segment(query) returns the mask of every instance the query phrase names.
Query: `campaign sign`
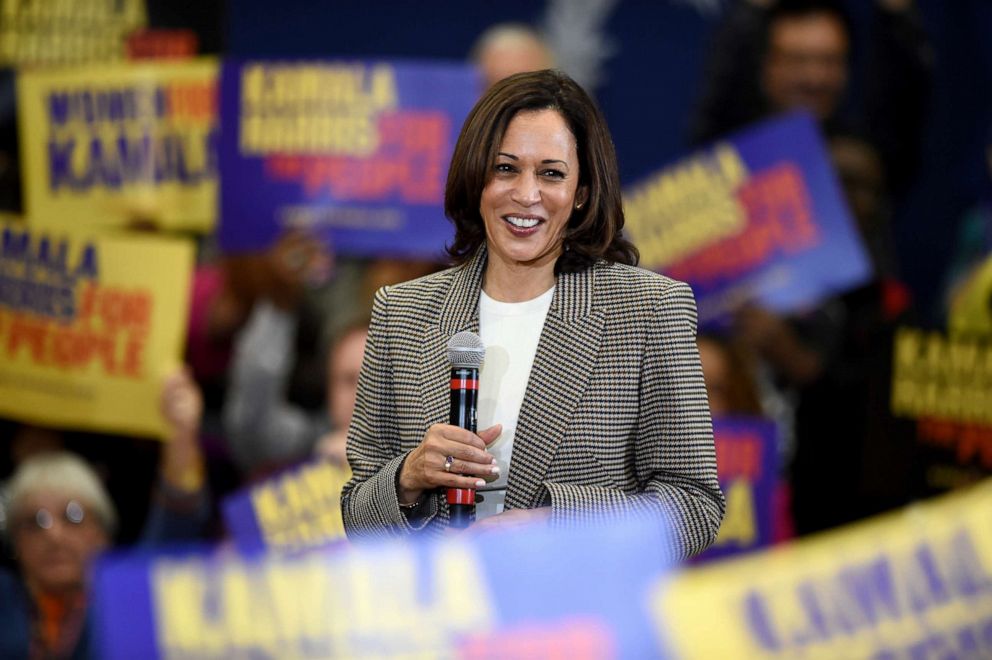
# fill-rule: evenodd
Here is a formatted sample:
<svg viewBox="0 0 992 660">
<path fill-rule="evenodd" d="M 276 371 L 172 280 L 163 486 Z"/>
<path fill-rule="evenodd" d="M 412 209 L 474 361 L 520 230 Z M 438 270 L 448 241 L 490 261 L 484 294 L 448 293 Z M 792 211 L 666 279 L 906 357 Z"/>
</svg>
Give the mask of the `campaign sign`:
<svg viewBox="0 0 992 660">
<path fill-rule="evenodd" d="M 350 470 L 327 461 L 321 460 L 306 464 L 232 494 L 224 500 L 222 507 L 225 524 L 236 544 L 247 551 L 266 549 L 298 550 L 343 540 L 345 535 L 340 504 L 342 488 L 351 476 Z"/>
<path fill-rule="evenodd" d="M 453 237 L 453 228 L 443 215 L 443 197 L 450 156 L 464 120 L 481 90 L 475 70 L 465 65 L 412 62 L 313 61 L 225 61 L 221 77 L 221 223 L 218 236 L 223 250 L 234 252 L 265 249 L 285 230 L 298 229 L 327 240 L 338 254 L 365 256 L 387 255 L 436 259 Z"/>
<path fill-rule="evenodd" d="M 194 255 L 192 242 L 149 235 L 98 235 L 57 230 L 33 229 L 21 223 L 0 225 L 0 415 L 32 423 L 65 428 L 75 428 L 163 437 L 167 431 L 158 404 L 164 377 L 180 363 L 185 335 L 190 281 Z"/>
<path fill-rule="evenodd" d="M 88 62 L 103 62 L 122 59 L 125 53 L 125 42 L 129 33 L 147 26 L 146 0 L 1 0 L 0 5 L 0 66 L 15 66 L 61 65 Z"/>
<path fill-rule="evenodd" d="M 992 658 L 992 525 L 988 524 L 992 503 L 992 480 L 969 489 L 916 505 L 907 509 L 757 553 L 694 568 L 656 586 L 651 597 L 658 632 L 679 658 L 707 660 L 714 658 L 756 659 L 833 658 L 876 660 L 911 658 Z"/>
<path fill-rule="evenodd" d="M 659 523 L 630 520 L 588 529 L 519 528 L 507 531 L 454 535 L 434 541 L 399 539 L 377 544 L 336 546 L 333 550 L 245 555 L 221 552 L 181 556 L 111 555 L 98 562 L 94 585 L 96 634 L 102 645 L 101 658 L 121 658 L 487 658 L 554 657 L 583 659 L 668 657 L 653 634 L 646 605 L 649 589 L 667 571 L 660 549 L 668 545 Z"/>
<path fill-rule="evenodd" d="M 929 489 L 940 491 L 956 488 L 992 475 L 992 339 L 974 334 L 947 334 L 904 326 L 896 332 L 893 361 L 891 408 L 894 415 L 916 420 L 916 434 L 925 471 L 925 484 Z"/>
<path fill-rule="evenodd" d="M 729 417 L 712 419 L 718 471 L 718 478 L 726 499 L 727 506 L 718 537 L 713 546 L 698 557 L 701 561 L 753 550 L 770 545 L 773 539 L 774 523 L 774 493 L 777 480 L 777 430 L 774 422 L 762 418 Z"/>
<path fill-rule="evenodd" d="M 722 320 L 746 302 L 784 313 L 800 310 L 832 295 L 857 286 L 869 279 L 871 267 L 813 119 L 805 114 L 789 114 L 734 134 L 666 168 L 627 190 L 624 197 L 627 233 L 640 250 L 643 265 L 690 284 L 696 296 L 701 324 Z"/>
<path fill-rule="evenodd" d="M 216 105 L 217 61 L 209 59 L 183 61 L 128 63 L 53 70 L 19 71 L 17 83 L 19 134 L 24 167 L 26 218 L 30 225 L 75 228 L 146 226 L 205 233 L 212 230 L 216 216 L 218 115 Z"/>
</svg>

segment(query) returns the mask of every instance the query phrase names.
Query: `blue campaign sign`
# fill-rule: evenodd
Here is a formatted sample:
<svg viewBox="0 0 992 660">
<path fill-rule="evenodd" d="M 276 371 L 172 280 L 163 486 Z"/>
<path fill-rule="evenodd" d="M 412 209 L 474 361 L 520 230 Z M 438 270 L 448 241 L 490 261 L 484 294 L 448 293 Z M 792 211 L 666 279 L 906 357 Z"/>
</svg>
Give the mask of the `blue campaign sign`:
<svg viewBox="0 0 992 660">
<path fill-rule="evenodd" d="M 773 542 L 776 520 L 775 491 L 778 484 L 777 427 L 773 421 L 756 417 L 714 417 L 713 422 L 718 478 L 726 499 L 727 505 L 719 536 L 714 544 L 696 559 L 703 561 L 756 550 L 769 546 Z"/>
<path fill-rule="evenodd" d="M 643 265 L 690 284 L 696 296 L 701 324 L 718 321 L 744 304 L 753 302 L 778 312 L 795 312 L 864 283 L 871 275 L 871 265 L 828 158 L 827 151 L 813 119 L 805 113 L 783 115 L 731 135 L 654 174 L 624 193 L 628 232 L 641 251 Z"/>
<path fill-rule="evenodd" d="M 350 470 L 325 460 L 309 462 L 227 496 L 221 504 L 225 526 L 238 547 L 247 551 L 267 549 L 296 550 L 319 546 L 343 540 L 345 535 L 340 507 L 341 491 L 351 475 Z"/>
<path fill-rule="evenodd" d="M 427 62 L 311 61 L 225 61 L 221 73 L 220 214 L 219 240 L 223 249 L 234 252 L 265 249 L 284 231 L 296 228 L 326 239 L 340 255 L 437 258 L 453 236 L 453 228 L 443 215 L 443 194 L 451 154 L 463 122 L 481 90 L 477 73 L 467 65 Z"/>
<path fill-rule="evenodd" d="M 648 612 L 649 594 L 666 576 L 664 532 L 657 522 L 632 521 L 581 530 L 527 529 L 454 536 L 431 542 L 400 540 L 375 545 L 347 546 L 290 555 L 279 553 L 244 555 L 227 552 L 199 552 L 183 556 L 109 555 L 98 563 L 94 585 L 96 630 L 104 658 L 225 657 L 451 657 L 455 658 L 518 657 L 619 658 L 668 657 Z"/>
</svg>

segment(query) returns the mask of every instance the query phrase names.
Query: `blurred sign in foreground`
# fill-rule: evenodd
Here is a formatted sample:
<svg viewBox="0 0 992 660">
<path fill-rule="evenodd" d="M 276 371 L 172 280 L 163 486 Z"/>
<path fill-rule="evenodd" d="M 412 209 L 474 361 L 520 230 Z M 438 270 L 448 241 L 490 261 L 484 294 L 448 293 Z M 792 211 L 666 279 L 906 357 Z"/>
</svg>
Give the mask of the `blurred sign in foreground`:
<svg viewBox="0 0 992 660">
<path fill-rule="evenodd" d="M 992 658 L 992 512 L 992 480 L 971 489 L 772 550 L 691 570 L 656 588 L 650 601 L 659 631 L 677 657 L 690 659 L 733 658 L 830 658 L 886 660 L 900 658 Z"/>
<path fill-rule="evenodd" d="M 530 658 L 563 657 L 578 659 L 666 657 L 650 630 L 645 604 L 648 589 L 666 569 L 658 550 L 667 546 L 658 524 L 631 521 L 611 527 L 581 530 L 528 529 L 451 537 L 437 541 L 396 540 L 380 545 L 341 546 L 327 551 L 290 555 L 274 553 L 253 558 L 231 554 L 189 555 L 184 557 L 110 556 L 99 564 L 95 582 L 97 631 L 106 658 L 372 658 Z"/>
<path fill-rule="evenodd" d="M 634 519 L 585 529 L 523 529 L 453 536 L 434 541 L 399 539 L 376 545 L 340 545 L 320 551 L 243 555 L 220 551 L 179 555 L 115 554 L 100 560 L 95 579 L 95 619 L 105 658 L 223 658 L 227 657 L 362 658 L 683 658 L 832 658 L 858 659 L 988 657 L 992 651 L 992 529 L 992 480 L 972 489 L 775 549 L 686 569 L 673 575 L 661 556 L 665 536 L 655 522 Z"/>
</svg>

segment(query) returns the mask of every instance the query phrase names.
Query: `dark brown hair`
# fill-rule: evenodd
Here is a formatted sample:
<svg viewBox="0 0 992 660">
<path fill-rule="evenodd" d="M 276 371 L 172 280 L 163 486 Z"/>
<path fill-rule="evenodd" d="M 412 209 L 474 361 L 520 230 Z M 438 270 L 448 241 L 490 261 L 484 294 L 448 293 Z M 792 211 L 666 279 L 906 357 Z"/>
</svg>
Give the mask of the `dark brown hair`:
<svg viewBox="0 0 992 660">
<path fill-rule="evenodd" d="M 614 147 L 604 118 L 591 97 L 568 76 L 554 69 L 513 75 L 492 86 L 477 103 L 465 121 L 451 160 L 445 194 L 445 213 L 455 226 L 455 238 L 447 250 L 456 263 L 466 262 L 486 239 L 484 223 L 479 211 L 481 193 L 493 175 L 498 151 L 508 125 L 519 112 L 552 109 L 562 116 L 576 140 L 580 176 L 578 185 L 588 189 L 588 198 L 581 209 L 573 210 L 564 233 L 564 249 L 555 266 L 556 273 L 573 272 L 585 269 L 600 259 L 634 265 L 638 260 L 638 250 L 621 235 L 624 220 L 618 171 Z"/>
</svg>

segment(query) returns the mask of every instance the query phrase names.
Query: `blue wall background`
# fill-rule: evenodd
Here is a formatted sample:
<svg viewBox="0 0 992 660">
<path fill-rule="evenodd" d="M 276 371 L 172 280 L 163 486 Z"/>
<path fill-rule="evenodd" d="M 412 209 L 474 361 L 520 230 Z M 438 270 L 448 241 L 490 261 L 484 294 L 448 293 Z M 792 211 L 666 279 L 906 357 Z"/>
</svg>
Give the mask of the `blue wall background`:
<svg viewBox="0 0 992 660">
<path fill-rule="evenodd" d="M 940 283 L 960 216 L 982 196 L 992 196 L 983 148 L 992 140 L 992 8 L 991 0 L 917 0 L 936 55 L 934 90 L 925 142 L 924 164 L 915 188 L 897 210 L 896 236 L 905 278 L 925 315 L 932 316 L 938 302 Z M 226 52 L 233 55 L 281 57 L 316 56 L 464 58 L 478 33 L 499 21 L 538 22 L 544 14 L 545 3 L 516 0 L 481 2 L 379 0 L 362 2 L 330 2 L 319 0 L 238 0 L 227 7 Z M 709 36 L 720 17 L 703 14 L 685 3 L 661 0 L 621 0 L 616 6 L 605 28 L 616 49 L 605 65 L 605 78 L 595 93 L 614 133 L 624 183 L 634 181 L 686 153 L 688 121 L 696 98 Z M 848 5 L 859 26 L 868 22 L 872 0 L 851 0 Z"/>
</svg>

